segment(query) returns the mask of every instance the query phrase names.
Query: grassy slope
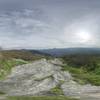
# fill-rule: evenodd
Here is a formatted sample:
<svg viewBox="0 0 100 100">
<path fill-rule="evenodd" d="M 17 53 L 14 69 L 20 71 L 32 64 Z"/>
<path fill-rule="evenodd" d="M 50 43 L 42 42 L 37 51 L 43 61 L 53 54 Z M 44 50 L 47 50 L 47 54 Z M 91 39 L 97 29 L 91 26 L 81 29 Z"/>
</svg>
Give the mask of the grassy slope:
<svg viewBox="0 0 100 100">
<path fill-rule="evenodd" d="M 96 75 L 95 73 L 91 72 L 87 72 L 80 68 L 76 68 L 69 66 L 63 66 L 63 69 L 61 70 L 65 70 L 70 72 L 71 73 L 72 73 L 73 78 L 74 76 L 74 80 L 81 84 L 85 84 L 92 83 L 90 84 L 95 85 L 100 86 L 100 75 Z"/>
<path fill-rule="evenodd" d="M 12 67 L 19 65 L 25 64 L 32 61 L 40 59 L 45 57 L 45 56 L 35 53 L 34 54 L 28 51 L 20 50 L 3 50 L 5 51 L 0 51 L 0 79 L 4 78 L 7 74 L 11 71 Z"/>
<path fill-rule="evenodd" d="M 80 55 L 82 56 L 76 56 L 64 57 L 63 59 L 66 64 L 67 65 L 63 66 L 63 70 L 67 70 L 72 73 L 72 76 L 74 77 L 74 81 L 75 80 L 81 84 L 85 84 L 90 83 L 93 85 L 95 85 L 100 86 L 100 56 L 93 56 L 95 55 L 91 56 L 84 56 Z"/>
<path fill-rule="evenodd" d="M 3 79 L 11 70 L 14 66 L 20 65 L 28 63 L 27 61 L 14 59 L 2 59 L 4 60 L 0 60 L 0 79 Z"/>
</svg>

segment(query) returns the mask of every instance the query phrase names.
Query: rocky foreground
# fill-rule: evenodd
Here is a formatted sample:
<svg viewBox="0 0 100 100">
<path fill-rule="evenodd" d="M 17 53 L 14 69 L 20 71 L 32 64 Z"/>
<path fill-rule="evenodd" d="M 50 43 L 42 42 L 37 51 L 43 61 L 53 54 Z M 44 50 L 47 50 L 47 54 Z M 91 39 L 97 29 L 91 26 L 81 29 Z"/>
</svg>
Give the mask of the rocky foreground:
<svg viewBox="0 0 100 100">
<path fill-rule="evenodd" d="M 86 95 L 94 94 L 98 93 L 99 95 L 100 91 L 100 87 L 90 85 L 90 84 L 85 85 L 81 85 L 74 81 L 73 82 L 73 78 L 70 73 L 66 71 L 62 71 L 62 66 L 61 68 L 62 62 L 57 59 L 53 60 L 48 60 L 42 59 L 29 64 L 22 65 L 14 67 L 11 72 L 7 77 L 5 80 L 0 81 L 0 91 L 5 93 L 10 96 L 24 96 L 22 95 L 29 96 L 36 96 L 47 95 L 56 95 L 51 92 L 52 89 L 59 86 L 59 87 L 63 93 L 63 95 L 67 96 L 80 97 Z"/>
</svg>

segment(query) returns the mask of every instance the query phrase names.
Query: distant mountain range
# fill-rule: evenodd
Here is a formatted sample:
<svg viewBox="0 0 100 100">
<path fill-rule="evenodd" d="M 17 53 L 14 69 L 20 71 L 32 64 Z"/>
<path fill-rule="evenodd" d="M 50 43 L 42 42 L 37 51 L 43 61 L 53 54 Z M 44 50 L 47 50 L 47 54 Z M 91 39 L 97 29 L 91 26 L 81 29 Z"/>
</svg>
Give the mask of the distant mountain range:
<svg viewBox="0 0 100 100">
<path fill-rule="evenodd" d="M 100 55 L 100 48 L 65 48 L 61 49 L 63 48 L 60 48 L 56 49 L 46 49 L 38 50 L 38 52 L 46 54 L 53 56 L 58 56 L 56 57 L 60 56 L 69 55 L 79 54 L 83 54 L 86 55 L 84 54 L 89 55 Z"/>
<path fill-rule="evenodd" d="M 32 49 L 34 50 L 30 49 L 32 50 L 28 49 L 16 50 L 2 50 L 0 51 L 4 53 L 4 54 L 12 56 L 13 54 L 15 57 L 15 53 L 17 56 L 17 54 L 21 56 L 22 55 L 27 55 L 25 56 L 29 55 L 42 56 L 50 56 L 59 57 L 67 55 L 80 55 L 78 54 L 83 55 L 100 55 L 100 48 L 56 48 L 54 49 L 46 49 L 36 50 Z M 29 53 L 30 51 L 30 55 Z"/>
</svg>

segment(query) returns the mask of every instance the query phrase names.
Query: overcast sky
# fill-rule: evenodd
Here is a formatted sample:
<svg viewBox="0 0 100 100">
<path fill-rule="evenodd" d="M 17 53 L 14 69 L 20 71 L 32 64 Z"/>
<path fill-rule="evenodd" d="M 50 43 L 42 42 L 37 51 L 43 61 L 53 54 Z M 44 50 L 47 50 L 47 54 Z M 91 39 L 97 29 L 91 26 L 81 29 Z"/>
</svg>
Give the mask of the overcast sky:
<svg viewBox="0 0 100 100">
<path fill-rule="evenodd" d="M 100 47 L 100 0 L 0 0 L 0 46 L 4 48 L 11 49 L 23 48 L 24 49 L 32 49 L 51 48 L 60 48 L 79 47 Z"/>
</svg>

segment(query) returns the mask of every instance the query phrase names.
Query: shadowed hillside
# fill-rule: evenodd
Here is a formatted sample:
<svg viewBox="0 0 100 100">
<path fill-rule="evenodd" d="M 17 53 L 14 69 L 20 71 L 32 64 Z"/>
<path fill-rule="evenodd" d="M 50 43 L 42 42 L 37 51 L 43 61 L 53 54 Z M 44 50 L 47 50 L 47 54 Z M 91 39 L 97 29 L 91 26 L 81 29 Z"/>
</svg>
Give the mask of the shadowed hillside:
<svg viewBox="0 0 100 100">
<path fill-rule="evenodd" d="M 100 55 L 100 48 L 57 48 L 53 49 L 45 49 L 39 50 L 40 52 L 54 56 L 59 57 L 66 55 L 73 55 L 77 54 L 77 55 L 81 54 L 86 55 Z"/>
<path fill-rule="evenodd" d="M 44 55 L 43 54 L 39 54 L 36 52 L 33 53 L 33 52 L 22 50 L 2 50 L 4 51 L 0 51 L 1 57 L 2 58 L 7 58 L 5 59 L 13 58 L 18 59 L 29 60 L 27 61 L 32 60 L 30 61 L 34 60 L 37 60 L 44 57 Z"/>
</svg>

